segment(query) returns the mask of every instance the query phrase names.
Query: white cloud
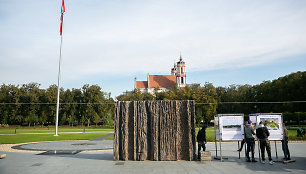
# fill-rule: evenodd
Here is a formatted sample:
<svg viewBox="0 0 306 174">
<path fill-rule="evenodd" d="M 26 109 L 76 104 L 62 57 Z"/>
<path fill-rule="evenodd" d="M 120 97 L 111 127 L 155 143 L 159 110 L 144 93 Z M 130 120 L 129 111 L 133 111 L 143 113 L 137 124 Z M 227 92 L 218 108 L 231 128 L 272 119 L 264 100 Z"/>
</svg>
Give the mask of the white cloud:
<svg viewBox="0 0 306 174">
<path fill-rule="evenodd" d="M 302 1 L 191 1 L 118 1 L 77 0 L 75 1 L 66 1 L 66 11 L 64 19 L 62 72 L 64 79 L 73 81 L 82 76 L 101 74 L 118 74 L 122 73 L 133 74 L 138 72 L 145 73 L 169 73 L 174 60 L 178 60 L 180 51 L 187 64 L 188 71 L 194 71 L 235 68 L 260 65 L 288 57 L 306 53 L 306 2 Z M 3 83 L 25 81 L 38 81 L 44 83 L 56 83 L 60 39 L 59 34 L 60 0 L 40 2 L 30 0 L 26 1 L 7 1 L 1 3 L 0 14 L 0 42 L 3 46 L 0 50 L 0 67 L 1 79 Z"/>
</svg>

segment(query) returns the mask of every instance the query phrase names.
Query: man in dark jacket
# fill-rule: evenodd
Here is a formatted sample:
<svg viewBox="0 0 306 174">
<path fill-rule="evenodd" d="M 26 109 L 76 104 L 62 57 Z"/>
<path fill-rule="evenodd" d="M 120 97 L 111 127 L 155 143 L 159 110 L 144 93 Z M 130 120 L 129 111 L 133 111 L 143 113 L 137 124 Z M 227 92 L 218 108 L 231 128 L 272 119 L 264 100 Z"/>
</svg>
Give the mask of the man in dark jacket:
<svg viewBox="0 0 306 174">
<path fill-rule="evenodd" d="M 246 161 L 249 162 L 257 162 L 254 157 L 255 149 L 254 151 L 255 147 L 255 141 L 253 135 L 255 135 L 254 128 L 252 126 L 252 121 L 250 120 L 249 119 L 248 124 L 245 125 L 244 132 L 244 139 L 247 144 L 247 148 L 246 157 L 247 157 Z M 252 160 L 250 160 L 249 153 L 250 151 L 252 154 Z"/>
<path fill-rule="evenodd" d="M 201 150 L 201 146 L 202 147 L 204 152 L 206 149 L 206 145 L 205 147 L 206 141 L 206 130 L 207 126 L 205 125 L 204 124 L 201 130 L 200 129 L 197 135 L 198 149 L 198 159 L 201 159 L 201 152 L 200 154 Z"/>
<path fill-rule="evenodd" d="M 273 160 L 272 162 L 271 152 L 270 141 L 269 142 L 268 138 L 270 134 L 268 130 L 265 126 L 262 121 L 259 124 L 259 125 L 256 130 L 256 135 L 259 140 L 260 144 L 261 154 L 262 159 L 261 162 L 263 165 L 265 162 L 265 148 L 266 150 L 267 151 L 269 160 L 269 164 L 274 164 Z"/>
</svg>

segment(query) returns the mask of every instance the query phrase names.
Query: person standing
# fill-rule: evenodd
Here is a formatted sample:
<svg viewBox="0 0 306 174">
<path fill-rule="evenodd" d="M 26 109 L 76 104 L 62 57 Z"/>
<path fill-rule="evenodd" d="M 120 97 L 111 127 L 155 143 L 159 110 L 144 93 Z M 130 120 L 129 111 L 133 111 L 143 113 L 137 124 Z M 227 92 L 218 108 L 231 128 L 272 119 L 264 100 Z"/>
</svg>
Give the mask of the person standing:
<svg viewBox="0 0 306 174">
<path fill-rule="evenodd" d="M 258 127 L 256 130 L 256 135 L 259 140 L 260 144 L 261 154 L 262 159 L 261 162 L 263 165 L 265 162 L 265 148 L 267 152 L 269 160 L 269 164 L 273 165 L 274 163 L 271 156 L 271 152 L 270 141 L 269 142 L 268 138 L 270 134 L 267 128 L 263 123 L 261 120 Z"/>
<path fill-rule="evenodd" d="M 201 130 L 200 129 L 197 135 L 198 149 L 198 160 L 202 159 L 201 158 L 201 148 L 202 148 L 204 152 L 206 149 L 206 145 L 205 147 L 206 141 L 206 130 L 207 126 L 205 125 L 204 124 Z"/>
<path fill-rule="evenodd" d="M 284 160 L 291 160 L 290 158 L 290 154 L 288 146 L 288 130 L 287 130 L 285 125 L 283 122 L 283 137 L 282 144 L 282 148 L 284 155 Z"/>
<path fill-rule="evenodd" d="M 244 139 L 247 145 L 247 149 L 246 156 L 247 157 L 246 161 L 249 162 L 257 162 L 254 157 L 255 149 L 254 151 L 255 147 L 255 140 L 253 135 L 255 135 L 254 128 L 252 126 L 252 121 L 250 120 L 249 119 L 248 124 L 245 125 L 244 132 Z M 251 161 L 249 155 L 250 151 L 252 155 L 252 159 Z"/>
<path fill-rule="evenodd" d="M 245 143 L 245 139 L 244 138 L 241 142 L 241 146 L 237 151 L 241 152 Z M 247 121 L 245 122 L 244 123 L 244 128 L 247 123 L 248 125 L 248 121 Z M 244 136 L 244 135 L 243 134 L 243 136 Z"/>
</svg>

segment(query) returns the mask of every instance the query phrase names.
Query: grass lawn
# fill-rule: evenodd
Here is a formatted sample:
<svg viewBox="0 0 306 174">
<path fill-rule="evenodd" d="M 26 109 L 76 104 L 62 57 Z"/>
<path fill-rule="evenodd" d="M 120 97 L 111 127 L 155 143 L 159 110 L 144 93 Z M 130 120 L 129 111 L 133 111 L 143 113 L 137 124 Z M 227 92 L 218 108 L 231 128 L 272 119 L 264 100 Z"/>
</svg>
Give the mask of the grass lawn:
<svg viewBox="0 0 306 174">
<path fill-rule="evenodd" d="M 84 128 L 79 127 L 71 128 L 59 127 L 58 131 L 59 133 L 64 132 L 83 132 L 85 128 L 85 132 L 113 132 L 113 129 L 105 128 L 99 128 L 83 127 Z M 55 128 L 54 127 L 50 127 L 49 129 L 45 127 L 43 128 L 38 127 L 34 128 L 33 127 L 27 128 L 23 127 L 21 128 L 16 128 L 16 132 L 17 134 L 22 133 L 53 133 L 55 132 Z M 15 134 L 15 128 L 0 128 L 0 134 Z"/>
<path fill-rule="evenodd" d="M 289 131 L 288 129 L 289 141 L 306 141 L 306 136 L 302 137 L 297 137 L 297 130 L 293 129 L 290 129 Z"/>
<path fill-rule="evenodd" d="M 40 127 L 35 128 L 17 128 L 17 135 L 0 135 L 0 144 L 12 144 L 30 142 L 50 141 L 71 140 L 88 140 L 96 138 L 107 134 L 114 131 L 114 129 L 98 128 L 90 128 L 85 127 L 85 133 L 68 133 L 71 132 L 83 132 L 84 128 L 78 127 L 73 128 L 61 127 L 59 129 L 59 136 L 55 137 L 54 134 L 55 131 L 53 127 L 48 130 L 48 128 L 38 128 Z M 306 136 L 302 137 L 297 137 L 296 129 L 288 130 L 289 134 L 289 141 L 306 141 Z M 215 142 L 215 132 L 214 128 L 206 128 L 206 137 L 208 142 Z M 0 128 L 0 134 L 15 134 L 15 128 Z M 22 134 L 24 133 L 51 133 L 49 134 Z M 113 140 L 115 136 L 110 136 L 105 140 Z M 196 134 L 197 135 L 199 128 L 196 128 Z"/>
<path fill-rule="evenodd" d="M 0 140 L 0 144 L 11 144 L 31 142 L 50 141 L 73 140 L 89 140 L 108 134 L 113 131 L 113 129 L 105 128 L 79 127 L 59 127 L 58 132 L 59 136 L 54 136 L 55 131 L 55 127 L 54 126 L 46 127 L 40 127 L 36 126 L 38 127 L 18 127 L 0 128 Z M 46 133 L 44 134 L 35 134 L 37 133 Z M 83 133 L 84 128 L 85 128 L 85 133 Z M 15 133 L 15 128 L 16 130 L 17 135 Z M 8 135 L 10 134 L 14 134 L 15 135 Z M 80 133 L 75 133 L 75 132 L 79 132 Z"/>
<path fill-rule="evenodd" d="M 69 134 L 60 134 L 59 132 L 59 136 L 55 136 L 52 134 L 27 134 L 7 135 L 0 135 L 0 144 L 13 144 L 31 142 L 52 141 L 71 140 L 90 140 L 107 134 L 109 133 L 89 133 Z"/>
<path fill-rule="evenodd" d="M 114 140 L 114 135 L 111 136 L 105 139 L 106 140 Z"/>
</svg>

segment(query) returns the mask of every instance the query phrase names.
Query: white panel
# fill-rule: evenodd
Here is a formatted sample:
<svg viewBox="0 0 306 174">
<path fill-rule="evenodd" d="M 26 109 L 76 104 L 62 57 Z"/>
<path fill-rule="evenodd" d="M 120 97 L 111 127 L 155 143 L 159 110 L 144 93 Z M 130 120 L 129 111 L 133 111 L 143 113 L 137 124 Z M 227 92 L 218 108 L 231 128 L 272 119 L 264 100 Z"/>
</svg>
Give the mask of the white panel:
<svg viewBox="0 0 306 174">
<path fill-rule="evenodd" d="M 214 127 L 217 128 L 221 135 L 221 139 L 227 141 L 240 141 L 244 139 L 243 135 L 244 133 L 244 127 L 243 129 L 244 123 L 244 115 L 242 114 L 220 114 L 219 117 L 219 125 Z M 217 140 L 219 140 L 219 136 L 216 136 Z M 217 117 L 218 119 L 218 114 Z M 216 121 L 216 116 L 215 119 Z"/>
<path fill-rule="evenodd" d="M 258 126 L 260 121 L 266 122 L 266 127 L 268 128 L 270 135 L 268 138 L 270 140 L 282 140 L 283 138 L 282 118 L 282 114 L 271 114 L 267 113 L 269 114 L 258 114 L 257 117 L 257 126 Z"/>
</svg>

